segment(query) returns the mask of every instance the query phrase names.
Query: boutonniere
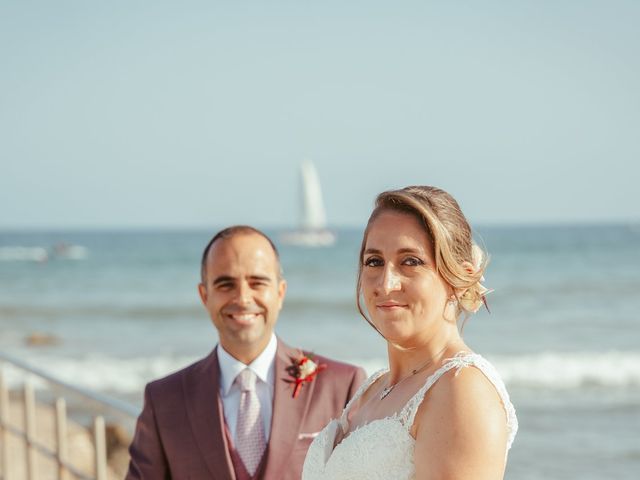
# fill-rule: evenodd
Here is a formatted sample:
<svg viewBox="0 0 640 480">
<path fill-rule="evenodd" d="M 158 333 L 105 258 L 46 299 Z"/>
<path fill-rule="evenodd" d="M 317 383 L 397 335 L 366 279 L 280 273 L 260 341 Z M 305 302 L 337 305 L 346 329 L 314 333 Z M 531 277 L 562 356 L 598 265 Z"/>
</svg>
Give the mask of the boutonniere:
<svg viewBox="0 0 640 480">
<path fill-rule="evenodd" d="M 325 364 L 318 364 L 313 361 L 312 358 L 301 353 L 301 355 L 297 357 L 290 357 L 291 363 L 292 364 L 285 368 L 291 379 L 284 379 L 286 383 L 294 384 L 292 398 L 296 398 L 305 382 L 312 382 L 319 372 L 323 370 L 327 367 Z"/>
</svg>

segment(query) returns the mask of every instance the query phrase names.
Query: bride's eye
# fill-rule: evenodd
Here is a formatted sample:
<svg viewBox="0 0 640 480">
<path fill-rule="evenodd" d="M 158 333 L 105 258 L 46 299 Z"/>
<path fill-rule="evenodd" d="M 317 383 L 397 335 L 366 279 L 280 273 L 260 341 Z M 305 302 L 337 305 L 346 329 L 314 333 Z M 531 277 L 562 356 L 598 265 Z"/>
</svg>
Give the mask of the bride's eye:
<svg viewBox="0 0 640 480">
<path fill-rule="evenodd" d="M 363 261 L 363 265 L 367 267 L 376 267 L 381 266 L 385 263 L 380 258 L 372 256 L 367 258 Z"/>
<path fill-rule="evenodd" d="M 424 261 L 416 257 L 406 257 L 402 262 L 403 265 L 410 266 L 419 266 L 424 265 Z"/>
</svg>

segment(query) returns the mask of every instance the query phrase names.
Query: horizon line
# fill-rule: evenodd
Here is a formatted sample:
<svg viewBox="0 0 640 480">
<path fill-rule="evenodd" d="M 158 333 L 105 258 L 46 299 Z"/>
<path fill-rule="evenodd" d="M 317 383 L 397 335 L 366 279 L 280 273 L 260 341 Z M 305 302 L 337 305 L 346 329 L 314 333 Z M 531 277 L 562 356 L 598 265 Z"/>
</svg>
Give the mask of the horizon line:
<svg viewBox="0 0 640 480">
<path fill-rule="evenodd" d="M 119 225 L 65 225 L 61 226 L 45 225 L 32 225 L 26 226 L 14 225 L 0 226 L 0 233 L 51 233 L 60 232 L 141 231 L 195 231 L 218 230 L 227 227 L 232 224 L 204 225 L 195 224 L 189 225 L 140 225 L 123 224 Z M 567 220 L 513 221 L 493 221 L 479 222 L 472 225 L 472 230 L 488 228 L 542 228 L 606 226 L 617 227 L 640 227 L 640 219 L 594 219 L 592 220 Z M 273 224 L 269 225 L 261 224 L 248 224 L 259 229 L 281 231 L 294 231 L 299 229 L 292 225 Z M 345 224 L 328 225 L 327 230 L 340 230 L 363 229 L 366 224 Z"/>
</svg>

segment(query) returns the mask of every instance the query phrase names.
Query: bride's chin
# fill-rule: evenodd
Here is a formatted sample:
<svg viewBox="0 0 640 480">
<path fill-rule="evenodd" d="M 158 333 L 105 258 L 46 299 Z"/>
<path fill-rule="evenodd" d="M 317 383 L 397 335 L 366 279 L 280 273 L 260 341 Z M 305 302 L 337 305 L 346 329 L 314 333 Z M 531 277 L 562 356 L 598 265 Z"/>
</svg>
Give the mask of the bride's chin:
<svg viewBox="0 0 640 480">
<path fill-rule="evenodd" d="M 407 344 L 411 344 L 411 339 L 415 337 L 407 332 L 393 328 L 383 328 L 377 327 L 382 335 L 389 344 L 396 345 L 403 347 Z"/>
</svg>

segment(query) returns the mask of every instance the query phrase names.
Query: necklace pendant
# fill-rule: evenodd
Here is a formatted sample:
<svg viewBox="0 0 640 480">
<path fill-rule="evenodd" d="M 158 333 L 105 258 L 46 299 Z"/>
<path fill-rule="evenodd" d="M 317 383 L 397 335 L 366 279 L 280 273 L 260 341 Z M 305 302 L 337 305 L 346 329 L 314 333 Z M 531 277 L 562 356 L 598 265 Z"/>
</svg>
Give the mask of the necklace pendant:
<svg viewBox="0 0 640 480">
<path fill-rule="evenodd" d="M 395 386 L 396 385 L 390 385 L 392 386 L 388 386 L 383 389 L 380 396 L 380 400 L 382 400 L 387 396 L 388 396 Z"/>
</svg>

